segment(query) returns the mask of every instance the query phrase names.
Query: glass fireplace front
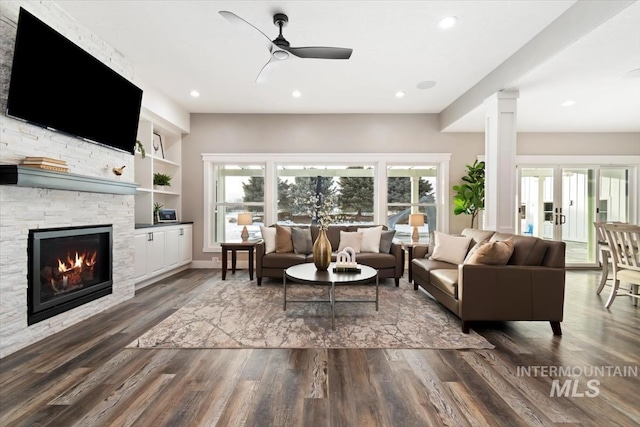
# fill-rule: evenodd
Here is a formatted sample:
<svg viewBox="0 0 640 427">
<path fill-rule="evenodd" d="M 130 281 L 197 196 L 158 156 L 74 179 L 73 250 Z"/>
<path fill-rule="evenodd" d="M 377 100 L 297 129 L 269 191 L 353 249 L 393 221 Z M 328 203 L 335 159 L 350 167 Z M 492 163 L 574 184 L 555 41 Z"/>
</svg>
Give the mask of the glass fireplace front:
<svg viewBox="0 0 640 427">
<path fill-rule="evenodd" d="M 29 230 L 28 324 L 33 324 L 111 293 L 112 289 L 112 225 L 101 225 L 96 226 Z"/>
</svg>

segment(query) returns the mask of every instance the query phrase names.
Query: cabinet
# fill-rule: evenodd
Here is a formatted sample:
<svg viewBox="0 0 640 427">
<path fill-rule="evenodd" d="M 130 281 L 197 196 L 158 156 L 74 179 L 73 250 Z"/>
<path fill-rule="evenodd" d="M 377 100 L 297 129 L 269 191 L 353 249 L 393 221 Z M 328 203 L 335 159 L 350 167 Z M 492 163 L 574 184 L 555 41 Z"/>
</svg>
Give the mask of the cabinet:
<svg viewBox="0 0 640 427">
<path fill-rule="evenodd" d="M 139 121 L 137 139 L 143 146 L 146 154 L 144 159 L 140 152 L 136 151 L 134 163 L 135 171 L 135 181 L 139 185 L 135 199 L 135 224 L 149 225 L 154 223 L 154 205 L 159 204 L 165 209 L 176 209 L 179 216 L 181 212 L 181 133 L 168 125 L 162 126 L 150 120 L 144 120 Z M 153 183 L 153 177 L 157 172 L 171 176 L 170 186 L 161 189 L 155 189 Z"/>
<path fill-rule="evenodd" d="M 191 263 L 192 259 L 192 224 L 187 224 L 172 225 L 142 228 L 136 229 L 134 238 L 135 246 L 135 283 L 139 283 L 156 277 L 161 278 L 162 273 L 169 273 L 173 270 Z"/>
</svg>

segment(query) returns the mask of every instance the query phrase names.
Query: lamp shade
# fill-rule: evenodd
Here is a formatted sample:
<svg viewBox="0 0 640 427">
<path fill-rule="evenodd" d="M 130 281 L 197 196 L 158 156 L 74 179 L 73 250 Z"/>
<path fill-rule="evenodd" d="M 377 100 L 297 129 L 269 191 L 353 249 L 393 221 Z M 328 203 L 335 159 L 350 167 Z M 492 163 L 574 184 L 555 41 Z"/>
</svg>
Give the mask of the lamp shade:
<svg viewBox="0 0 640 427">
<path fill-rule="evenodd" d="M 246 213 L 240 213 L 238 214 L 237 223 L 239 225 L 250 225 L 253 223 L 252 214 L 248 212 L 244 212 Z"/>
<path fill-rule="evenodd" d="M 425 222 L 424 221 L 424 215 L 419 213 L 420 214 L 411 214 L 409 218 L 409 225 L 415 227 L 419 227 L 424 226 Z"/>
</svg>

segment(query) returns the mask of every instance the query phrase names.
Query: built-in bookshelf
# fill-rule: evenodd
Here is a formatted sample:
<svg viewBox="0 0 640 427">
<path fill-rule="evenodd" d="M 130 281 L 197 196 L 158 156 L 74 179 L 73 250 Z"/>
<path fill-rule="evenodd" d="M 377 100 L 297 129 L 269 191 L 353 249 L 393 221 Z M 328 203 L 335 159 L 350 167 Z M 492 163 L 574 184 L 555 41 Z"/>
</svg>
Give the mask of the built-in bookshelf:
<svg viewBox="0 0 640 427">
<path fill-rule="evenodd" d="M 135 224 L 154 224 L 154 206 L 157 202 L 165 209 L 176 209 L 180 220 L 181 208 L 181 152 L 182 134 L 149 120 L 142 119 L 139 124 L 137 138 L 143 146 L 146 154 L 143 159 L 140 150 L 136 150 L 135 159 L 135 179 L 138 186 L 135 203 Z M 153 186 L 153 178 L 157 172 L 171 176 L 170 186 L 160 189 Z"/>
</svg>

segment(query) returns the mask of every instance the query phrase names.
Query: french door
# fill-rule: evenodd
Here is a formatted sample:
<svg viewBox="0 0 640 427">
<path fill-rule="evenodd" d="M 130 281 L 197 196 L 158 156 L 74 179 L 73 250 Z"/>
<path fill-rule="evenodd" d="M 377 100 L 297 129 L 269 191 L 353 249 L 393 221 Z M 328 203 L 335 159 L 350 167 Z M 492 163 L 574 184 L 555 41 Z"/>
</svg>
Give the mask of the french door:
<svg viewBox="0 0 640 427">
<path fill-rule="evenodd" d="M 597 264 L 597 245 L 593 221 L 615 221 L 628 222 L 630 215 L 629 189 L 630 181 L 630 168 L 624 167 L 585 166 L 557 165 L 553 166 L 537 165 L 535 166 L 519 166 L 519 184 L 517 233 L 524 235 L 530 235 L 546 239 L 563 241 L 567 244 L 566 257 L 566 264 L 570 266 L 588 266 Z"/>
</svg>

